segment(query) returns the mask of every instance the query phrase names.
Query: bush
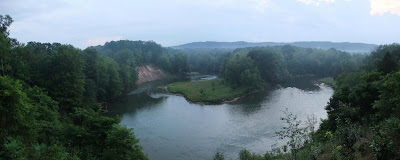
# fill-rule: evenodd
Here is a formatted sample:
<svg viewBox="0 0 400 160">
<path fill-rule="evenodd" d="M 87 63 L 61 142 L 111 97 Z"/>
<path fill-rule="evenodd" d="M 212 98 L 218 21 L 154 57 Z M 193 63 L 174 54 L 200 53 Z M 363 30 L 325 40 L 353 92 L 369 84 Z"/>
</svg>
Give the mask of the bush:
<svg viewBox="0 0 400 160">
<path fill-rule="evenodd" d="M 391 159 L 395 157 L 400 157 L 400 140 L 399 136 L 400 130 L 400 119 L 392 117 L 388 119 L 380 124 L 375 126 L 374 128 L 373 137 L 371 142 L 371 146 L 373 150 L 374 154 L 377 159 Z"/>
<path fill-rule="evenodd" d="M 240 151 L 239 156 L 239 160 L 264 160 L 264 157 L 260 155 L 258 155 L 254 153 L 250 153 L 248 150 L 244 149 Z"/>
<path fill-rule="evenodd" d="M 223 153 L 222 153 L 218 151 L 214 156 L 213 160 L 224 160 L 225 159 Z"/>
</svg>

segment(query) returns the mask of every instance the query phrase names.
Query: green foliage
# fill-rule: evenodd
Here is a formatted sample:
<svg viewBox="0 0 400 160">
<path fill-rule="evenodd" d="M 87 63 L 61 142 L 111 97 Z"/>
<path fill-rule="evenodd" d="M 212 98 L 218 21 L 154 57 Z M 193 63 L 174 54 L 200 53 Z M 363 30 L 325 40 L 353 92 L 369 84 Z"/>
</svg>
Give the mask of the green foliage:
<svg viewBox="0 0 400 160">
<path fill-rule="evenodd" d="M 381 120 L 393 115 L 400 117 L 400 110 L 398 107 L 400 104 L 400 71 L 393 73 L 386 76 L 380 81 L 378 82 L 379 84 L 379 90 L 380 94 L 379 96 L 379 100 L 375 101 L 373 105 L 373 109 L 377 110 L 376 117 L 377 118 Z"/>
<path fill-rule="evenodd" d="M 11 70 L 11 66 L 6 62 L 10 60 L 10 59 L 8 55 L 11 50 L 13 40 L 8 37 L 9 35 L 8 27 L 10 26 L 13 21 L 11 17 L 8 15 L 2 16 L 4 15 L 0 15 L 0 58 L 1 75 L 4 76 L 5 76 L 5 72 Z"/>
<path fill-rule="evenodd" d="M 342 73 L 356 71 L 364 56 L 358 55 L 350 55 L 349 53 L 338 51 L 334 49 L 326 50 L 305 48 L 301 48 L 287 45 L 286 46 L 268 47 L 258 47 L 238 49 L 234 51 L 234 55 L 229 57 L 230 54 L 226 54 L 229 58 L 223 63 L 222 68 L 224 79 L 233 86 L 238 86 L 242 85 L 251 86 L 257 88 L 261 88 L 263 83 L 275 85 L 284 83 L 293 76 L 302 75 L 312 75 L 324 77 L 336 77 Z M 245 79 L 242 77 L 255 77 L 253 78 Z"/>
<path fill-rule="evenodd" d="M 56 145 L 52 145 L 50 146 L 43 144 L 36 144 L 32 146 L 31 153 L 32 151 L 30 159 L 35 160 L 43 160 L 41 159 L 50 160 L 69 159 L 78 159 L 78 157 L 72 156 L 69 155 L 69 154 L 64 147 Z"/>
<path fill-rule="evenodd" d="M 134 136 L 131 130 L 117 125 L 120 121 L 116 118 L 112 118 L 103 116 L 91 109 L 87 109 L 75 108 L 75 112 L 70 115 L 70 123 L 64 131 L 66 144 L 75 151 L 79 151 L 76 154 L 82 159 L 147 159 L 145 155 L 142 153 L 141 148 L 138 143 L 138 139 Z"/>
<path fill-rule="evenodd" d="M 123 88 L 130 89 L 133 87 L 137 79 L 137 75 L 135 67 L 136 67 L 136 63 L 134 58 L 134 54 L 129 50 L 125 49 L 126 50 L 119 51 L 113 54 L 112 58 L 115 60 L 119 66 L 119 73 L 123 84 Z"/>
<path fill-rule="evenodd" d="M 244 149 L 240 151 L 239 154 L 239 160 L 250 160 L 251 156 L 252 156 L 250 152 L 245 149 Z"/>
<path fill-rule="evenodd" d="M 240 151 L 239 154 L 239 160 L 262 160 L 266 159 L 266 158 L 260 155 L 258 155 L 254 153 L 250 153 L 248 150 L 244 149 Z"/>
<path fill-rule="evenodd" d="M 391 117 L 386 120 L 382 122 L 374 127 L 374 132 L 375 130 L 373 137 L 371 141 L 371 146 L 377 159 L 393 159 L 393 157 L 400 157 L 400 138 L 398 134 L 400 133 L 400 119 L 396 117 Z"/>
<path fill-rule="evenodd" d="M 30 137 L 33 139 L 24 139 L 28 142 L 33 142 L 35 139 L 31 136 L 36 137 L 37 132 L 34 121 L 34 117 L 31 115 L 34 109 L 33 105 L 29 103 L 29 98 L 23 90 L 22 86 L 19 81 L 15 81 L 8 77 L 0 77 L 0 100 L 1 98 L 0 105 L 0 113 L 1 117 L 0 128 L 0 135 L 13 135 L 26 137 Z"/>
<path fill-rule="evenodd" d="M 54 144 L 57 142 L 57 138 L 61 133 L 61 123 L 59 119 L 60 115 L 58 111 L 58 103 L 50 98 L 43 90 L 36 86 L 32 88 L 28 88 L 25 92 L 27 93 L 29 99 L 29 103 L 33 105 L 34 109 L 31 113 L 31 116 L 35 118 L 34 123 L 35 121 L 35 128 L 38 132 L 38 137 L 37 142 L 47 144 Z"/>
<path fill-rule="evenodd" d="M 225 159 L 223 153 L 222 153 L 218 151 L 215 155 L 214 154 L 213 160 L 224 160 Z"/>
<path fill-rule="evenodd" d="M 372 71 L 367 71 L 361 70 L 354 73 L 346 73 L 337 77 L 337 86 L 334 94 L 330 100 L 326 108 L 328 112 L 328 119 L 323 120 L 317 132 L 308 131 L 303 128 L 300 121 L 296 120 L 295 116 L 289 114 L 289 116 L 283 120 L 287 120 L 287 124 L 279 134 L 284 138 L 289 138 L 288 145 L 291 150 L 290 156 L 283 154 L 283 157 L 290 157 L 290 159 L 396 159 L 399 157 L 400 141 L 398 137 L 400 120 L 400 112 L 397 107 L 400 101 L 398 97 L 399 93 L 398 89 L 400 84 L 400 75 L 397 69 L 386 73 L 382 71 L 378 72 L 378 62 Z M 281 159 L 272 155 L 268 153 L 268 157 L 274 159 Z"/>
<path fill-rule="evenodd" d="M 245 86 L 257 88 L 260 86 L 264 86 L 264 81 L 261 79 L 260 74 L 254 63 L 252 59 L 245 55 L 235 55 L 235 56 L 229 59 L 224 66 L 224 80 L 226 81 L 234 87 L 238 87 Z"/>
<path fill-rule="evenodd" d="M 105 140 L 107 137 L 107 132 L 111 130 L 113 126 L 113 124 L 117 124 L 119 122 L 117 119 L 106 117 L 101 116 L 94 111 L 90 109 L 88 110 L 79 108 L 75 108 L 75 112 L 70 114 L 70 120 L 71 120 L 70 124 L 65 128 L 64 132 L 66 139 L 66 144 L 75 149 L 79 151 L 78 156 L 84 159 L 97 158 L 101 157 L 102 152 L 105 145 Z"/>
<path fill-rule="evenodd" d="M 189 72 L 189 67 L 187 61 L 187 56 L 181 53 L 176 53 L 178 54 L 171 54 L 170 57 L 171 66 L 171 70 L 168 71 L 174 74 L 183 74 Z"/>
<path fill-rule="evenodd" d="M 76 49 L 72 46 L 65 46 L 63 45 L 59 47 L 52 53 L 50 57 L 50 67 L 47 76 L 51 78 L 47 82 L 48 87 L 50 96 L 59 102 L 60 108 L 65 111 L 71 111 L 73 106 L 80 106 L 83 98 L 84 86 L 85 80 L 85 76 L 83 72 L 84 66 L 84 62 L 82 56 L 81 58 L 80 50 Z"/>
<path fill-rule="evenodd" d="M 259 72 L 256 68 L 254 71 L 246 70 L 241 74 L 240 75 L 240 82 L 243 84 L 245 84 L 250 87 L 253 88 L 257 89 L 258 88 L 263 88 L 265 87 L 265 83 L 264 82 L 260 76 Z"/>
<path fill-rule="evenodd" d="M 23 155 L 24 149 L 25 149 L 22 143 L 18 140 L 11 137 L 7 137 L 2 144 L 2 145 L 0 148 L 0 159 L 9 160 L 25 160 L 25 158 Z"/>
<path fill-rule="evenodd" d="M 350 76 L 342 76 L 338 78 L 338 88 L 332 97 L 326 108 L 328 112 L 328 122 L 334 131 L 334 129 L 338 124 L 345 125 L 349 123 L 368 123 L 376 109 L 374 109 L 373 104 L 379 97 L 379 82 L 381 78 L 379 72 L 369 72 L 371 73 L 366 73 L 360 77 L 361 80 L 356 84 L 350 87 L 349 83 L 354 83 L 352 82 L 344 82 L 348 80 L 343 80 L 340 78 L 347 78 Z M 359 76 L 357 75 L 349 75 L 352 76 Z"/>
<path fill-rule="evenodd" d="M 333 49 L 325 50 L 319 49 L 303 48 L 287 45 L 283 46 L 267 47 L 258 47 L 238 49 L 233 52 L 237 54 L 246 54 L 252 52 L 259 53 L 252 56 L 257 58 L 260 63 L 258 66 L 269 66 L 268 69 L 263 67 L 259 67 L 260 72 L 266 71 L 268 77 L 261 76 L 264 78 L 268 78 L 274 81 L 273 77 L 278 78 L 278 82 L 283 81 L 291 76 L 302 75 L 314 75 L 324 77 L 335 77 L 344 72 L 352 72 L 356 71 L 365 56 L 363 55 L 351 55 L 351 54 Z M 271 68 L 269 67 L 276 68 L 276 70 L 267 70 Z"/>
<path fill-rule="evenodd" d="M 0 80 L 0 159 L 30 159 L 35 160 L 48 159 L 147 159 L 131 129 L 118 126 L 119 119 L 102 116 L 100 112 L 91 109 L 99 106 L 98 102 L 115 98 L 121 95 L 124 90 L 134 86 L 137 76 L 135 69 L 136 65 L 134 59 L 130 58 L 130 53 L 118 52 L 115 56 L 117 63 L 114 59 L 99 55 L 96 50 L 92 49 L 81 50 L 69 45 L 30 42 L 26 45 L 20 44 L 14 39 L 9 38 L 7 29 L 12 21 L 10 16 L 0 16 L 0 69 L 1 73 Z M 155 53 L 150 53 L 157 57 L 160 52 Z M 150 50 L 155 45 L 150 45 Z"/>
<path fill-rule="evenodd" d="M 355 72 L 353 73 L 344 73 L 340 75 L 335 79 L 336 83 L 336 86 L 339 90 L 339 86 L 343 88 L 347 87 L 351 87 L 356 85 L 360 83 L 361 79 L 361 76 L 365 74 L 364 72 Z"/>
<path fill-rule="evenodd" d="M 122 85 L 123 85 L 118 72 L 119 68 L 118 64 L 110 58 L 101 56 L 98 60 L 95 65 L 96 65 L 96 69 L 97 77 L 96 76 L 97 84 L 97 98 L 99 101 L 103 101 L 109 99 L 115 98 L 121 94 L 122 92 Z"/>
<path fill-rule="evenodd" d="M 386 74 L 396 70 L 397 68 L 397 64 L 395 60 L 394 60 L 389 52 L 387 52 L 383 58 L 378 64 L 377 66 L 377 70 L 381 72 L 386 73 Z"/>
<path fill-rule="evenodd" d="M 85 76 L 83 72 L 84 66 L 84 62 L 81 55 L 81 51 L 69 45 L 63 45 L 55 43 L 53 44 L 44 44 L 31 42 L 24 46 L 20 46 L 13 49 L 11 54 L 13 61 L 9 61 L 9 63 L 13 69 L 8 72 L 9 75 L 17 79 L 19 79 L 32 86 L 36 85 L 48 91 L 49 95 L 59 103 L 60 109 L 64 111 L 71 110 L 71 106 L 81 105 L 84 90 Z"/>
<path fill-rule="evenodd" d="M 308 126 L 303 126 L 302 121 L 297 119 L 297 116 L 293 114 L 286 109 L 287 110 L 283 111 L 285 113 L 285 117 L 281 117 L 281 121 L 282 120 L 286 122 L 286 124 L 281 130 L 276 133 L 279 137 L 281 139 L 289 139 L 284 147 L 283 145 L 283 149 L 286 150 L 287 146 L 290 147 L 291 155 L 291 159 L 299 159 L 298 154 L 299 151 L 308 140 L 309 142 L 309 135 L 314 132 L 314 126 L 316 122 L 315 121 L 310 119 L 309 124 Z"/>
<path fill-rule="evenodd" d="M 340 75 L 337 79 L 337 88 L 327 107 L 328 115 L 328 119 L 323 121 L 320 128 L 317 132 L 317 141 L 322 142 L 328 142 L 334 146 L 334 150 L 326 148 L 321 152 L 326 153 L 332 153 L 332 158 L 349 159 L 371 159 L 372 157 L 378 159 L 397 159 L 400 155 L 398 154 L 400 149 L 398 134 L 400 131 L 399 122 L 400 110 L 398 109 L 399 101 L 400 75 L 397 67 L 400 54 L 400 45 L 394 44 L 380 47 L 368 57 L 366 59 L 361 70 L 355 73 L 349 73 Z M 323 133 L 329 137 L 327 138 L 322 138 Z"/>
<path fill-rule="evenodd" d="M 284 68 L 283 55 L 281 54 L 276 53 L 278 52 L 273 52 L 269 50 L 253 50 L 248 53 L 249 57 L 254 61 L 256 66 L 260 71 L 260 75 L 262 79 L 269 83 L 275 84 L 278 83 L 284 82 L 289 76 L 289 74 L 285 67 Z"/>
<path fill-rule="evenodd" d="M 220 103 L 226 100 L 231 100 L 239 96 L 245 95 L 251 88 L 241 87 L 234 89 L 232 88 L 223 81 L 223 79 L 215 79 L 213 80 L 202 81 L 190 82 L 178 82 L 171 84 L 167 87 L 168 91 L 172 93 L 176 93 L 184 95 L 189 101 L 196 102 Z"/>
<path fill-rule="evenodd" d="M 121 70 L 120 74 L 123 76 L 129 77 L 133 79 L 137 78 L 134 70 L 130 70 L 138 65 L 154 64 L 158 67 L 173 74 L 182 74 L 188 72 L 189 68 L 186 55 L 175 51 L 172 53 L 168 53 L 167 50 L 160 45 L 152 41 L 137 41 L 121 40 L 119 41 L 115 41 L 107 42 L 104 46 L 100 46 L 90 47 L 96 49 L 100 53 L 109 57 L 115 60 L 120 66 Z M 125 88 L 130 88 L 132 85 L 129 80 L 125 81 L 126 78 L 122 78 L 124 83 Z"/>
<path fill-rule="evenodd" d="M 141 150 L 142 148 L 139 144 L 138 145 L 139 141 L 133 134 L 133 133 L 132 129 L 129 129 L 125 127 L 122 127 L 118 125 L 113 125 L 112 129 L 108 131 L 107 136 L 105 140 L 105 148 L 103 152 L 102 156 L 104 160 L 113 159 L 139 160 L 146 160 L 148 159 L 143 153 Z"/>
<path fill-rule="evenodd" d="M 233 54 L 228 52 L 224 53 L 207 53 L 201 52 L 203 53 L 196 53 L 190 52 L 187 54 L 188 58 L 189 70 L 192 72 L 198 72 L 204 74 L 220 74 L 221 72 L 221 67 L 225 61 L 227 59 Z"/>
<path fill-rule="evenodd" d="M 365 59 L 363 64 L 361 68 L 364 70 L 369 72 L 370 71 L 376 70 L 381 67 L 381 71 L 384 71 L 384 65 L 387 65 L 383 63 L 382 63 L 385 56 L 386 56 L 385 61 L 390 62 L 388 65 L 388 71 L 390 71 L 393 65 L 391 61 L 398 63 L 400 59 L 400 45 L 398 44 L 393 44 L 389 45 L 384 45 L 380 46 Z"/>
<path fill-rule="evenodd" d="M 326 77 L 324 78 L 318 80 L 318 81 L 326 84 L 327 85 L 328 85 L 334 88 L 336 87 L 336 83 L 334 79 L 331 77 Z"/>
<path fill-rule="evenodd" d="M 97 90 L 96 82 L 98 81 L 97 76 L 96 63 L 98 59 L 98 54 L 96 50 L 92 49 L 85 49 L 83 53 L 84 62 L 85 68 L 84 66 L 85 82 L 84 91 L 85 89 L 84 95 L 83 93 L 85 103 L 93 103 L 97 102 L 96 96 Z"/>
<path fill-rule="evenodd" d="M 130 129 L 118 126 L 119 120 L 115 118 L 104 117 L 90 109 L 75 108 L 75 112 L 67 117 L 67 122 L 63 123 L 59 121 L 60 117 L 58 110 L 58 103 L 50 98 L 42 89 L 36 87 L 24 89 L 19 81 L 15 81 L 8 77 L 0 77 L 0 85 L 2 89 L 0 93 L 2 100 L 0 103 L 2 119 L 0 134 L 14 136 L 20 138 L 16 139 L 12 138 L 1 140 L 0 155 L 1 159 L 23 159 L 27 158 L 32 159 L 72 159 L 76 158 L 87 159 L 93 158 L 98 159 L 110 159 L 110 157 L 120 156 L 123 159 L 148 159 L 142 152 L 137 140 Z M 78 155 L 76 157 L 70 155 Z"/>
</svg>

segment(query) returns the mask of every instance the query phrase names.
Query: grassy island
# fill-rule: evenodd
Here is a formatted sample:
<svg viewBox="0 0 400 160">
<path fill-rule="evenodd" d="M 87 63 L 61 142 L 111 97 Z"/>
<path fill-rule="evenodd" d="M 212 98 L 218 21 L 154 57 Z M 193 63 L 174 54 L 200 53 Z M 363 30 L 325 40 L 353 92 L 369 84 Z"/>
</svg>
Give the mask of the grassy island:
<svg viewBox="0 0 400 160">
<path fill-rule="evenodd" d="M 214 79 L 212 80 L 203 81 L 189 82 L 178 82 L 170 84 L 167 88 L 169 92 L 174 93 L 181 94 L 188 100 L 192 102 L 218 103 L 223 103 L 221 102 L 232 100 L 243 95 L 244 95 L 250 91 L 250 88 L 244 87 L 237 88 L 233 89 L 221 79 Z"/>
</svg>

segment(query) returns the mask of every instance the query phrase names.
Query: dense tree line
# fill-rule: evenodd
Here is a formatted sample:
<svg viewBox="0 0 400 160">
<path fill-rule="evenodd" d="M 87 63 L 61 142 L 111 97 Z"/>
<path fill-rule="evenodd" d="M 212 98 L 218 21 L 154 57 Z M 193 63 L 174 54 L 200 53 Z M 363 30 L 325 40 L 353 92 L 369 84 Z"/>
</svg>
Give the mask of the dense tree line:
<svg viewBox="0 0 400 160">
<path fill-rule="evenodd" d="M 344 147 L 340 152 L 340 156 L 352 159 L 358 156 L 363 157 L 373 156 L 377 159 L 398 159 L 400 156 L 400 138 L 397 133 L 400 133 L 400 115 L 399 102 L 400 72 L 399 68 L 400 52 L 400 45 L 394 44 L 381 46 L 369 56 L 366 59 L 360 70 L 356 72 L 344 74 L 340 75 L 337 79 L 338 86 L 327 107 L 328 115 L 328 119 L 323 121 L 321 128 L 317 133 L 318 139 L 321 143 L 335 139 L 339 140 L 332 144 Z M 322 138 L 325 133 L 333 133 L 332 139 Z"/>
<path fill-rule="evenodd" d="M 221 70 L 221 67 L 225 60 L 226 59 L 228 58 L 233 54 L 229 52 L 219 53 L 211 53 L 205 52 L 207 53 L 186 53 L 188 58 L 189 70 L 192 72 L 197 72 L 203 74 L 220 74 Z"/>
<path fill-rule="evenodd" d="M 353 72 L 357 70 L 365 56 L 361 55 L 352 55 L 346 52 L 338 51 L 334 49 L 327 50 L 295 47 L 293 46 L 286 45 L 284 46 L 247 48 L 238 49 L 233 52 L 233 55 L 224 62 L 221 68 L 222 74 L 225 80 L 234 86 L 246 85 L 255 86 L 258 84 L 281 84 L 289 80 L 294 76 L 310 75 L 322 77 L 335 77 L 344 72 Z"/>
<path fill-rule="evenodd" d="M 304 48 L 287 45 L 282 46 L 240 48 L 230 52 L 221 52 L 215 53 L 211 50 L 194 49 L 178 50 L 169 48 L 167 52 L 181 52 L 187 55 L 189 72 L 198 72 L 202 74 L 217 74 L 224 78 L 232 87 L 249 86 L 253 88 L 258 88 L 270 85 L 281 84 L 286 82 L 294 76 L 300 76 L 309 75 L 321 77 L 336 77 L 342 73 L 349 72 L 355 72 L 360 66 L 366 56 L 361 54 L 352 54 L 334 49 L 325 50 L 321 49 Z"/>
<path fill-rule="evenodd" d="M 81 50 L 70 45 L 30 42 L 26 44 L 21 44 L 15 39 L 10 38 L 8 28 L 13 21 L 11 16 L 0 16 L 0 137 L 0 159 L 148 159 L 143 153 L 132 130 L 118 125 L 120 118 L 102 116 L 100 103 L 108 101 L 116 98 L 134 87 L 137 78 L 136 65 L 154 64 L 173 74 L 179 74 L 187 72 L 188 68 L 186 56 L 178 53 L 167 53 L 164 48 L 154 42 L 134 41 L 126 41 L 110 42 L 102 46 L 91 47 Z"/>
<path fill-rule="evenodd" d="M 189 67 L 187 58 L 186 54 L 176 51 L 170 52 L 165 48 L 158 44 L 152 41 L 137 41 L 122 40 L 116 41 L 107 42 L 104 46 L 100 46 L 90 47 L 91 49 L 95 49 L 102 55 L 104 55 L 113 59 L 119 64 L 122 64 L 130 66 L 153 64 L 167 72 L 174 74 L 183 74 L 189 72 Z"/>
<path fill-rule="evenodd" d="M 240 55 L 238 54 L 227 60 L 223 67 L 224 80 L 230 84 L 234 87 L 243 86 L 250 86 L 255 88 L 259 88 L 263 83 L 263 80 L 261 79 L 260 72 L 257 68 L 254 61 L 249 57 L 245 55 Z"/>
</svg>

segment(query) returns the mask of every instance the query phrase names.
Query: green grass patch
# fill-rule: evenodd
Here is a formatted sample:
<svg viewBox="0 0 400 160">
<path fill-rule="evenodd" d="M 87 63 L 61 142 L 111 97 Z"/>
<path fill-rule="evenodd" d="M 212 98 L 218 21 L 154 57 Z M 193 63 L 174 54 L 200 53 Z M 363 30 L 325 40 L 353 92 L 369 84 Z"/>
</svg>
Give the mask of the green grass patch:
<svg viewBox="0 0 400 160">
<path fill-rule="evenodd" d="M 237 97 L 244 95 L 250 91 L 249 88 L 244 87 L 233 89 L 221 79 L 214 79 L 212 80 L 203 81 L 189 82 L 178 82 L 170 84 L 167 88 L 169 92 L 174 93 L 182 94 L 188 100 L 194 102 L 218 103 L 220 103 L 227 100 L 231 100 Z"/>
<path fill-rule="evenodd" d="M 334 88 L 336 87 L 336 83 L 334 79 L 331 77 L 326 77 L 324 78 L 318 80 L 318 81 L 326 84 Z"/>
<path fill-rule="evenodd" d="M 189 76 L 193 76 L 200 75 L 200 73 L 198 72 L 190 72 L 186 74 Z"/>
</svg>

